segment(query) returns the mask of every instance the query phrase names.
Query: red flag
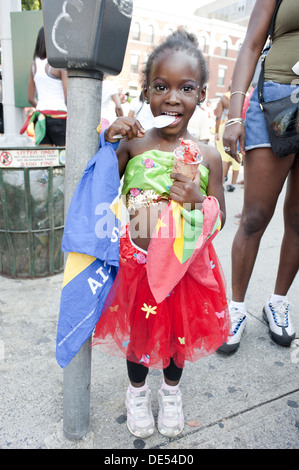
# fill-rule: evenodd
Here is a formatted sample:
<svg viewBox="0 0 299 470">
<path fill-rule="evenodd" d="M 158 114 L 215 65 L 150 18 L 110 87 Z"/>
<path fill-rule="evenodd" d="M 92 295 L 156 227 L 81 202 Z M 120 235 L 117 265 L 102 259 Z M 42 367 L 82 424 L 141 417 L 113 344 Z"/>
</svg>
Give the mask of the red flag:
<svg viewBox="0 0 299 470">
<path fill-rule="evenodd" d="M 202 211 L 197 210 L 188 212 L 181 207 L 178 203 L 171 201 L 161 214 L 152 236 L 148 251 L 147 260 L 147 269 L 149 285 L 157 303 L 162 302 L 184 275 L 192 263 L 192 269 L 195 262 L 202 273 L 203 262 L 207 259 L 203 251 L 218 232 L 220 228 L 220 213 L 218 201 L 213 197 L 206 197 L 203 203 Z M 209 284 L 213 283 L 210 278 L 206 280 Z"/>
</svg>

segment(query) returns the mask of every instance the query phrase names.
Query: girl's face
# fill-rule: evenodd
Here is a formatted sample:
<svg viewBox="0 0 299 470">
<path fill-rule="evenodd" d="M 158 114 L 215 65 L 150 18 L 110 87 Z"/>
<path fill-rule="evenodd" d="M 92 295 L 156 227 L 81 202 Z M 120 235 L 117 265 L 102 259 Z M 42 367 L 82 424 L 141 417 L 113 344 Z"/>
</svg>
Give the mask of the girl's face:
<svg viewBox="0 0 299 470">
<path fill-rule="evenodd" d="M 205 93 L 206 89 L 200 86 L 200 70 L 196 58 L 192 56 L 188 56 L 186 52 L 182 51 L 171 51 L 167 50 L 153 62 L 148 86 L 144 91 L 145 96 L 150 102 L 152 112 L 154 116 L 165 114 L 175 115 L 176 119 L 174 123 L 163 129 L 163 133 L 172 134 L 180 133 L 186 129 L 189 121 L 195 110 L 197 103 L 205 98 Z"/>
</svg>

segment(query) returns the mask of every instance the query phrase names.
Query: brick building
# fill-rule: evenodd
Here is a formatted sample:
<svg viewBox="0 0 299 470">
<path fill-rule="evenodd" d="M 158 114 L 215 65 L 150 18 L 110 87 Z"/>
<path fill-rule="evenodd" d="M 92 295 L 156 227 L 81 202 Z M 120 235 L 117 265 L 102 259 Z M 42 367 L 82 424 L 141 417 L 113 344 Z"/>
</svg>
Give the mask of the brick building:
<svg viewBox="0 0 299 470">
<path fill-rule="evenodd" d="M 192 10 L 187 11 L 187 8 L 175 7 L 175 3 L 171 0 L 156 1 L 134 0 L 134 8 L 132 22 L 123 68 L 121 74 L 110 79 L 116 80 L 123 93 L 129 91 L 131 96 L 138 96 L 141 88 L 141 74 L 148 56 L 154 46 L 160 43 L 168 34 L 179 26 L 185 26 L 189 32 L 195 33 L 208 64 L 210 75 L 208 86 L 208 99 L 212 101 L 217 99 L 228 89 L 237 56 L 245 35 L 246 27 L 212 18 L 199 17 L 194 15 Z M 185 5 L 188 6 L 188 0 Z"/>
</svg>

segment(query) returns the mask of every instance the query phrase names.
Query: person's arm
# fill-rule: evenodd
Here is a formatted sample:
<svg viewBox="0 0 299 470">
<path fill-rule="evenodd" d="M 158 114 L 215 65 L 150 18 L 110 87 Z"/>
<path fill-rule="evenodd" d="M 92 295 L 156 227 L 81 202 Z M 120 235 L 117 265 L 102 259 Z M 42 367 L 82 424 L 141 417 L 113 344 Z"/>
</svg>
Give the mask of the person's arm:
<svg viewBox="0 0 299 470">
<path fill-rule="evenodd" d="M 111 98 L 115 104 L 115 108 L 117 116 L 119 117 L 124 115 L 123 110 L 121 104 L 120 98 L 118 93 L 113 95 L 112 94 Z"/>
<path fill-rule="evenodd" d="M 244 42 L 240 50 L 238 58 L 236 62 L 233 74 L 231 88 L 231 95 L 228 116 L 228 120 L 237 118 L 241 119 L 245 96 L 253 76 L 255 68 L 267 38 L 267 35 L 276 4 L 276 0 L 257 0 L 251 15 L 247 31 Z M 237 123 L 225 128 L 223 139 L 223 145 L 230 148 L 228 152 L 236 161 L 240 162 L 237 149 L 238 142 L 239 142 L 240 150 L 244 156 L 245 136 L 245 130 L 242 124 Z"/>
<path fill-rule="evenodd" d="M 219 129 L 221 118 L 223 111 L 223 105 L 222 98 L 221 98 L 218 103 L 215 110 L 215 140 L 219 140 Z"/>
<path fill-rule="evenodd" d="M 208 147 L 209 155 L 209 179 L 207 191 L 207 195 L 215 197 L 219 204 L 220 210 L 221 226 L 221 230 L 224 226 L 226 221 L 226 210 L 224 193 L 223 186 L 222 161 L 220 153 L 215 149 L 211 147 Z"/>
<path fill-rule="evenodd" d="M 33 77 L 33 69 L 32 71 L 33 63 L 30 69 L 30 70 L 28 82 L 27 95 L 29 103 L 35 108 L 36 108 L 37 104 L 36 92 L 36 88 L 35 83 Z"/>
<path fill-rule="evenodd" d="M 65 98 L 65 102 L 67 105 L 67 71 L 65 70 L 61 70 L 61 76 L 62 84 Z"/>
</svg>

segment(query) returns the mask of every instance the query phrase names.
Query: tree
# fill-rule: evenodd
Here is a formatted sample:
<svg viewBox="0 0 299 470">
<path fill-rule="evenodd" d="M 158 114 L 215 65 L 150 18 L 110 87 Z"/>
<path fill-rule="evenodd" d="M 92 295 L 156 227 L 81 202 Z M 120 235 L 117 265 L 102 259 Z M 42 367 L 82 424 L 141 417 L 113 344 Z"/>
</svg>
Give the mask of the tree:
<svg viewBox="0 0 299 470">
<path fill-rule="evenodd" d="M 41 4 L 41 0 L 22 0 L 22 10 L 41 10 L 42 8 Z"/>
</svg>

